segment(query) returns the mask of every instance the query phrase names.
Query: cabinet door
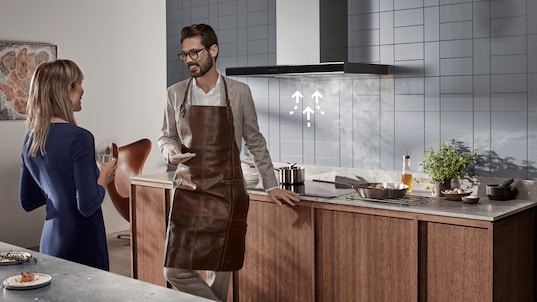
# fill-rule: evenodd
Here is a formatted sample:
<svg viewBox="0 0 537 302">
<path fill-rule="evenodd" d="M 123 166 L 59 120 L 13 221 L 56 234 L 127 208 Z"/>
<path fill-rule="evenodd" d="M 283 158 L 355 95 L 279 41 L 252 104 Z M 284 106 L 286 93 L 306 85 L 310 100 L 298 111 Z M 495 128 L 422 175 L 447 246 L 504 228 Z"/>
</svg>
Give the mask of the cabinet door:
<svg viewBox="0 0 537 302">
<path fill-rule="evenodd" d="M 246 237 L 246 247 L 244 267 L 238 273 L 238 284 L 234 284 L 239 290 L 240 301 L 283 301 L 290 302 L 294 301 L 301 302 L 314 301 L 314 241 L 312 221 L 312 208 L 301 206 L 292 207 L 275 205 L 274 203 L 251 200 L 248 218 L 248 227 Z"/>
<path fill-rule="evenodd" d="M 420 240 L 422 248 L 420 258 L 420 268 L 422 275 L 427 277 L 420 280 L 420 301 L 433 301 L 437 302 L 466 301 L 472 302 L 487 301 L 492 301 L 492 253 L 491 234 L 488 229 L 439 223 L 427 222 L 422 225 L 420 233 Z"/>
<path fill-rule="evenodd" d="M 316 277 L 317 301 L 416 301 L 417 287 L 417 222 L 413 220 L 363 214 L 324 210 L 317 210 L 316 214 L 317 254 L 317 266 Z"/>
<path fill-rule="evenodd" d="M 134 278 L 144 281 L 163 286 L 167 286 L 167 282 L 163 275 L 164 255 L 165 245 L 166 241 L 167 217 L 170 201 L 170 190 L 158 188 L 135 185 L 131 189 L 132 194 L 131 199 L 132 219 L 131 223 L 133 260 L 133 274 Z"/>
</svg>

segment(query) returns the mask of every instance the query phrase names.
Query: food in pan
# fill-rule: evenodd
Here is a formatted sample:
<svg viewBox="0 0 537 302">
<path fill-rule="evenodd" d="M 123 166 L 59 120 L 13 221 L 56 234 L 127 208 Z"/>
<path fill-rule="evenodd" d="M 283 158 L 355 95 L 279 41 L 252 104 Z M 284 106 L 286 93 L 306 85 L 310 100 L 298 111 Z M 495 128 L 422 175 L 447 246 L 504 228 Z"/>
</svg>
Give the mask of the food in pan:
<svg viewBox="0 0 537 302">
<path fill-rule="evenodd" d="M 369 188 L 383 190 L 387 189 L 389 190 L 393 190 L 397 188 L 392 184 L 387 184 L 385 187 L 384 185 L 379 183 L 379 184 L 374 185 L 370 185 L 366 187 Z"/>
</svg>

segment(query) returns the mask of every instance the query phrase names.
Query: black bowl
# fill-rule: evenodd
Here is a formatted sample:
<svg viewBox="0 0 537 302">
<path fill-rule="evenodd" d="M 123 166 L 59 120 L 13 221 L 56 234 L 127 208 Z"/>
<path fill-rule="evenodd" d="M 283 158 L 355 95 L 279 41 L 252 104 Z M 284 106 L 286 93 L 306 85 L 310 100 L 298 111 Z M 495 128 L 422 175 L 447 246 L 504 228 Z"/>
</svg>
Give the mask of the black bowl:
<svg viewBox="0 0 537 302">
<path fill-rule="evenodd" d="M 489 199 L 494 200 L 508 200 L 512 199 L 513 192 L 512 191 L 510 186 L 502 186 L 495 184 L 491 185 L 487 185 L 486 188 L 486 192 Z"/>
</svg>

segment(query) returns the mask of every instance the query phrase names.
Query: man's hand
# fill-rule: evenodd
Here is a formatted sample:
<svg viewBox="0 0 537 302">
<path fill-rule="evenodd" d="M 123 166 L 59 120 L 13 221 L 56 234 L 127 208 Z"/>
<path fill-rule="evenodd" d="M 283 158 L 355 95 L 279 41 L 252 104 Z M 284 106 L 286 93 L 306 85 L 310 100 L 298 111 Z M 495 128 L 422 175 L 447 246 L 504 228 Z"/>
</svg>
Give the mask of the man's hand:
<svg viewBox="0 0 537 302">
<path fill-rule="evenodd" d="M 282 201 L 289 205 L 295 206 L 295 202 L 299 202 L 298 193 L 287 190 L 286 190 L 279 188 L 275 188 L 267 192 L 270 199 L 274 202 L 279 205 L 283 205 Z"/>
<path fill-rule="evenodd" d="M 169 157 L 169 162 L 174 165 L 177 165 L 185 162 L 189 160 L 196 155 L 194 154 L 183 154 L 186 156 L 180 156 L 183 155 L 177 146 L 170 148 L 168 159 Z"/>
</svg>

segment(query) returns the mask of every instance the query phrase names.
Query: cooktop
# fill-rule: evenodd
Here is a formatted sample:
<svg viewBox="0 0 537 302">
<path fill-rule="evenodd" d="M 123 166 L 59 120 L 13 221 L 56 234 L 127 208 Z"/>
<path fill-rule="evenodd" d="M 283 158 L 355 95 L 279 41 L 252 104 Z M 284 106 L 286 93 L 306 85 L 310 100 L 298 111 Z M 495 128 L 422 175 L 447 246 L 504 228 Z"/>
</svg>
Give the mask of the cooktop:
<svg viewBox="0 0 537 302">
<path fill-rule="evenodd" d="M 351 188 L 336 188 L 336 184 L 318 182 L 307 180 L 302 184 L 293 184 L 295 185 L 280 184 L 279 187 L 285 189 L 298 193 L 303 196 L 319 197 L 324 198 L 332 198 L 351 193 L 355 192 L 355 190 Z M 263 191 L 263 187 L 258 183 L 254 185 L 247 185 L 248 190 Z"/>
</svg>

